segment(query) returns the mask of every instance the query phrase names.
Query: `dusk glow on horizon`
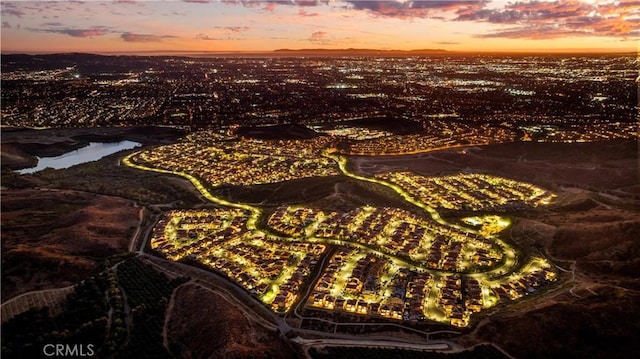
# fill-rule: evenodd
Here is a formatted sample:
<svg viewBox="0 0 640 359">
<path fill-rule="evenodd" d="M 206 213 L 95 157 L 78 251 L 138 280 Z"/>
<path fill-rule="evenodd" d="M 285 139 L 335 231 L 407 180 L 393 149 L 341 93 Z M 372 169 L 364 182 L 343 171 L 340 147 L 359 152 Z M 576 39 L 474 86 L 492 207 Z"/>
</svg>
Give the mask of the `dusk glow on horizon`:
<svg viewBox="0 0 640 359">
<path fill-rule="evenodd" d="M 172 51 L 186 52 L 271 51 L 279 49 L 340 49 L 353 48 L 391 50 L 442 49 L 452 51 L 534 51 L 557 52 L 566 51 L 637 52 L 640 41 L 640 0 L 561 0 L 555 1 L 533 0 L 514 1 L 492 0 L 396 0 L 374 1 L 342 0 L 216 0 L 152 1 L 115 0 L 111 1 L 1 1 L 2 28 L 1 51 L 31 53 L 54 52 L 132 53 Z"/>
</svg>

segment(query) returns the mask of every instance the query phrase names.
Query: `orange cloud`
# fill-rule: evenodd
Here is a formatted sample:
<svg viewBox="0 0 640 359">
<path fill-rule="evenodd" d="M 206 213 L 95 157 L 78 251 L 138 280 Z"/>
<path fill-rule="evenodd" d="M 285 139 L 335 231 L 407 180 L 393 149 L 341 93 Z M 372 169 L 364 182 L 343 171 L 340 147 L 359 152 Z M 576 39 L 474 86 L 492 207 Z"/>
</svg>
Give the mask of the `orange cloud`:
<svg viewBox="0 0 640 359">
<path fill-rule="evenodd" d="M 310 38 L 309 39 L 310 42 L 317 44 L 327 44 L 328 42 L 327 38 L 326 37 L 327 33 L 323 31 L 316 31 L 312 33 Z"/>
<path fill-rule="evenodd" d="M 310 13 L 304 10 L 305 9 L 301 9 L 298 11 L 298 15 L 305 17 L 312 17 L 320 15 L 317 13 Z"/>
<path fill-rule="evenodd" d="M 208 35 L 200 33 L 195 36 L 195 39 L 200 40 L 204 40 L 208 41 L 219 40 L 218 38 L 212 37 Z"/>
<path fill-rule="evenodd" d="M 494 37 L 544 39 L 577 36 L 610 36 L 627 38 L 640 35 L 640 1 L 622 1 L 616 4 L 590 4 L 575 0 L 549 2 L 536 1 L 509 3 L 502 9 L 465 9 L 457 12 L 457 21 L 469 21 L 484 22 L 496 24 L 509 24 L 514 26 L 504 30 L 499 30 L 492 33 L 480 35 L 477 37 Z"/>
</svg>

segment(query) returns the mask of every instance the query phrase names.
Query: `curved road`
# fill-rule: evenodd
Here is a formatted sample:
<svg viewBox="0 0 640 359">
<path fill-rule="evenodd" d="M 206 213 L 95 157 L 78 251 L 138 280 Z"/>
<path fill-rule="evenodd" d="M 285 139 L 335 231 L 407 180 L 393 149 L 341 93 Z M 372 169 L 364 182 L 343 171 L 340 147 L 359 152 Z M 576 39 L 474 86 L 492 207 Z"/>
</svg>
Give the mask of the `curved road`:
<svg viewBox="0 0 640 359">
<path fill-rule="evenodd" d="M 393 337 L 366 337 L 335 333 L 331 333 L 291 327 L 284 319 L 264 307 L 263 303 L 259 301 L 241 288 L 221 277 L 210 282 L 213 273 L 181 263 L 173 262 L 149 256 L 143 253 L 144 247 L 144 242 L 138 252 L 152 262 L 160 260 L 166 263 L 161 264 L 153 264 L 175 274 L 174 270 L 167 269 L 167 266 L 180 267 L 179 273 L 204 274 L 206 279 L 196 280 L 197 284 L 231 302 L 247 316 L 264 327 L 271 330 L 279 329 L 281 333 L 292 332 L 317 336 L 336 338 L 330 339 L 309 340 L 300 338 L 296 340 L 301 344 L 309 346 L 334 346 L 343 345 L 354 346 L 361 345 L 385 347 L 393 347 L 404 346 L 408 348 L 426 350 L 453 350 L 460 351 L 465 349 L 454 343 L 440 340 L 403 341 Z M 246 225 L 249 230 L 256 230 L 256 224 L 262 213 L 262 209 L 247 204 L 231 202 L 215 196 L 194 176 L 189 174 L 156 168 L 143 166 L 133 163 L 131 158 L 140 152 L 135 152 L 126 156 L 122 161 L 127 166 L 142 170 L 181 176 L 189 180 L 202 195 L 208 200 L 222 206 L 245 210 L 251 213 Z M 467 233 L 477 234 L 477 231 L 445 221 L 435 209 L 416 199 L 398 185 L 373 178 L 363 177 L 351 172 L 347 168 L 347 159 L 325 150 L 323 155 L 334 160 L 338 165 L 343 174 L 358 180 L 375 183 L 386 186 L 400 195 L 403 199 L 428 213 L 433 220 L 444 226 L 456 228 Z M 490 271 L 479 274 L 473 274 L 473 278 L 486 279 L 502 275 L 517 265 L 518 261 L 514 250 L 499 238 L 493 236 L 489 238 L 493 240 L 503 249 L 506 259 L 503 265 Z M 359 247 L 358 243 L 338 241 L 324 241 L 329 244 L 354 245 Z M 253 307 L 262 308 L 260 315 L 244 303 L 253 303 Z M 149 232 L 153 226 L 148 226 L 144 232 L 145 241 L 149 236 Z M 269 236 L 275 239 L 286 240 L 291 239 L 275 236 L 269 232 Z M 298 317 L 302 318 L 297 312 L 297 305 L 293 312 Z M 422 332 L 427 338 L 434 333 Z M 142 231 L 138 230 L 136 234 L 140 235 Z"/>
<path fill-rule="evenodd" d="M 140 151 L 129 154 L 122 159 L 122 163 L 136 169 L 180 176 L 187 179 L 201 192 L 204 197 L 212 202 L 223 206 L 241 209 L 251 212 L 246 224 L 249 230 L 257 230 L 256 224 L 263 211 L 260 208 L 246 204 L 233 202 L 214 196 L 202 183 L 199 179 L 192 175 L 185 173 L 144 166 L 133 163 L 132 158 Z M 322 155 L 335 161 L 343 174 L 358 180 L 379 184 L 392 189 L 408 202 L 426 211 L 433 220 L 444 226 L 458 229 L 467 233 L 478 234 L 478 231 L 445 221 L 435 209 L 416 199 L 398 185 L 372 178 L 364 177 L 350 172 L 347 168 L 347 158 L 331 153 L 327 150 L 323 150 Z M 502 265 L 486 272 L 473 274 L 474 278 L 488 280 L 509 273 L 518 263 L 518 259 L 514 249 L 496 236 L 487 237 L 492 240 L 502 248 L 505 259 Z M 310 241 L 317 241 L 329 244 L 353 246 L 363 249 L 369 249 L 361 243 L 330 240 L 317 238 L 306 238 Z M 391 257 L 402 262 L 410 268 L 415 269 L 415 266 L 396 256 Z M 289 238 L 281 237 L 269 232 L 270 237 L 280 240 L 292 240 Z M 429 268 L 421 268 L 421 270 L 432 272 Z M 439 271 L 446 274 L 446 271 Z"/>
</svg>

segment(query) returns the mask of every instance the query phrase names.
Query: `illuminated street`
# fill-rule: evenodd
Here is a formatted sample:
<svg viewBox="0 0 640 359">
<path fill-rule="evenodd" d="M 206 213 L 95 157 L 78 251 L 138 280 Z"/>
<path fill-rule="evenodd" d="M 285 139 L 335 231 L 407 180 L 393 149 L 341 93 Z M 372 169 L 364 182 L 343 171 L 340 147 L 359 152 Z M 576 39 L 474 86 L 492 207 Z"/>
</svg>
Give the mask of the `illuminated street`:
<svg viewBox="0 0 640 359">
<path fill-rule="evenodd" d="M 555 195 L 537 187 L 508 179 L 478 175 L 467 175 L 427 178 L 408 173 L 389 173 L 375 178 L 363 177 L 347 170 L 347 157 L 337 155 L 326 140 L 272 141 L 242 140 L 199 132 L 183 142 L 135 153 L 126 157 L 122 163 L 135 168 L 185 177 L 210 201 L 223 207 L 218 209 L 176 210 L 166 213 L 154 229 L 150 248 L 173 260 L 194 261 L 223 274 L 279 313 L 287 313 L 296 301 L 302 300 L 310 310 L 333 311 L 399 320 L 430 320 L 462 327 L 467 326 L 473 313 L 492 307 L 502 299 L 515 300 L 548 281 L 555 280 L 555 273 L 543 258 L 534 258 L 522 264 L 517 251 L 497 236 L 510 225 L 509 220 L 499 216 L 469 217 L 462 220 L 467 226 L 446 222 L 435 208 L 499 209 L 505 206 L 536 206 L 548 204 Z M 328 212 L 302 206 L 280 206 L 266 218 L 266 229 L 256 226 L 263 214 L 261 208 L 216 197 L 208 190 L 224 183 L 251 184 L 335 174 L 338 169 L 348 177 L 387 186 L 427 215 L 419 215 L 397 208 L 364 206 L 348 212 Z M 301 286 L 306 283 L 321 257 L 331 245 L 337 249 L 305 298 L 299 298 Z"/>
</svg>

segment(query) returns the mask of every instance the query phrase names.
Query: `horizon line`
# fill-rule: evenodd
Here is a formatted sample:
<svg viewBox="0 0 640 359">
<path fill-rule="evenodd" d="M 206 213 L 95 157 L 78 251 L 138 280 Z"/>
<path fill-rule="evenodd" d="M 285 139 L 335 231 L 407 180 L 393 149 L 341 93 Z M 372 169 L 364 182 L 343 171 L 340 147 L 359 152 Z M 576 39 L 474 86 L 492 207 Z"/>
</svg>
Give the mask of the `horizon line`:
<svg viewBox="0 0 640 359">
<path fill-rule="evenodd" d="M 457 50 L 435 49 L 412 49 L 408 50 L 392 49 L 358 48 L 340 48 L 336 49 L 308 48 L 297 49 L 281 48 L 283 49 L 265 50 L 241 50 L 229 51 L 207 50 L 171 50 L 167 49 L 135 51 L 84 51 L 78 50 L 44 51 L 0 50 L 0 55 L 47 55 L 70 54 L 86 54 L 108 56 L 126 55 L 153 56 L 167 56 L 183 54 L 195 55 L 199 54 L 206 55 L 264 55 L 269 54 L 273 55 L 297 53 L 299 54 L 310 53 L 341 54 L 369 52 L 374 53 L 376 52 L 393 55 L 394 53 L 407 55 L 424 53 L 452 55 L 485 54 L 536 54 L 540 55 L 569 54 L 640 54 L 640 49 L 634 50 L 627 50 L 616 48 L 602 49 L 584 48 L 562 49 L 485 50 Z"/>
</svg>

